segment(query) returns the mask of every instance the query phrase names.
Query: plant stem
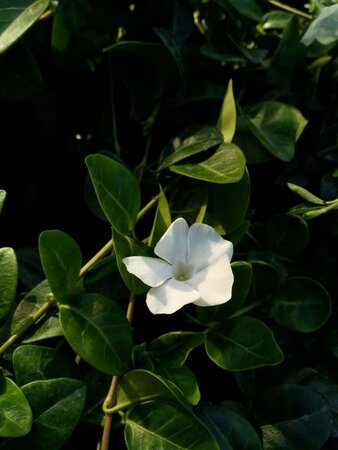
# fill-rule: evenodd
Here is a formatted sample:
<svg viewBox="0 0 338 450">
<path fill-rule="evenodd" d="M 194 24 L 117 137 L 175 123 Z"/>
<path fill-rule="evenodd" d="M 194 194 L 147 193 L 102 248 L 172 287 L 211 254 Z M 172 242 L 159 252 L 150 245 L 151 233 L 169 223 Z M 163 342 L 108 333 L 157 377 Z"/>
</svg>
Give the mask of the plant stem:
<svg viewBox="0 0 338 450">
<path fill-rule="evenodd" d="M 108 450 L 109 446 L 111 430 L 112 420 L 112 413 L 106 413 L 105 415 L 103 432 L 102 437 L 101 444 L 99 448 L 101 450 Z M 119 377 L 113 375 L 109 391 L 106 398 L 104 402 L 104 405 L 109 408 L 113 407 L 116 402 L 116 398 L 117 390 L 119 382 Z M 135 295 L 131 293 L 128 305 L 126 316 L 130 324 L 131 323 L 134 311 L 135 301 Z"/>
<path fill-rule="evenodd" d="M 308 19 L 311 20 L 314 18 L 313 16 L 309 14 L 290 6 L 282 3 L 276 0 L 267 0 L 267 2 L 282 9 Z"/>
<path fill-rule="evenodd" d="M 56 304 L 55 298 L 51 294 L 47 300 L 31 317 L 24 325 L 3 344 L 0 348 L 0 356 L 7 351 L 24 333 L 40 319 L 44 316 L 44 315 L 50 308 Z"/>
</svg>

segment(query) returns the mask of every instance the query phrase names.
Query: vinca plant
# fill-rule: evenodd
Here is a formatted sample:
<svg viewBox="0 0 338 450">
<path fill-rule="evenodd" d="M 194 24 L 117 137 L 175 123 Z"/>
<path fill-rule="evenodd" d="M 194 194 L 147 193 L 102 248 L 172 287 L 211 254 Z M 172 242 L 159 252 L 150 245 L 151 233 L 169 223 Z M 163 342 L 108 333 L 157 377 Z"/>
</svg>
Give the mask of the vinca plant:
<svg viewBox="0 0 338 450">
<path fill-rule="evenodd" d="M 136 0 L 132 2 L 104 0 L 0 0 L 0 102 L 2 107 L 0 185 L 0 450 L 40 449 L 217 450 L 314 450 L 338 448 L 338 351 L 337 282 L 338 172 L 337 123 L 338 3 L 333 0 L 288 1 L 262 0 Z"/>
</svg>

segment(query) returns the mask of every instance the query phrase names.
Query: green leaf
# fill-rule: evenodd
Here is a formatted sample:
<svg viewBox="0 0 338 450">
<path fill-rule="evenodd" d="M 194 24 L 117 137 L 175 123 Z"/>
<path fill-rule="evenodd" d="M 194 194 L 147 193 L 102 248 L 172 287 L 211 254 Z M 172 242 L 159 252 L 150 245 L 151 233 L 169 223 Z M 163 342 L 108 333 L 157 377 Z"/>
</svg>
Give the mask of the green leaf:
<svg viewBox="0 0 338 450">
<path fill-rule="evenodd" d="M 190 404 L 195 405 L 200 401 L 200 393 L 198 384 L 195 375 L 187 366 L 173 367 L 167 364 L 151 352 L 146 351 L 146 345 L 142 344 L 134 347 L 133 352 L 133 362 L 135 367 L 148 370 L 173 383 L 181 392 L 185 398 Z"/>
<path fill-rule="evenodd" d="M 292 18 L 292 13 L 290 13 L 282 11 L 274 10 L 276 11 L 270 11 L 262 17 L 262 23 L 263 29 L 284 29 L 287 25 L 289 23 L 291 16 Z"/>
<path fill-rule="evenodd" d="M 267 390 L 259 399 L 259 408 L 261 411 L 263 425 L 261 426 L 263 437 L 263 448 L 269 450 L 296 450 L 300 449 L 317 450 L 322 448 L 329 436 L 331 428 L 331 419 L 330 414 L 326 411 L 327 407 L 322 397 L 311 389 L 307 387 L 294 385 L 280 385 Z"/>
<path fill-rule="evenodd" d="M 270 68 L 267 74 L 267 78 L 271 84 L 280 86 L 282 84 L 286 82 L 294 75 L 299 58 L 300 39 L 299 32 L 299 21 L 297 15 L 292 15 L 288 23 L 283 32 L 282 38 L 280 41 L 272 59 Z"/>
<path fill-rule="evenodd" d="M 112 159 L 102 155 L 101 154 L 87 156 L 86 161 L 98 200 L 107 218 L 113 227 L 121 234 L 128 234 L 133 228 L 136 222 L 138 213 L 140 206 L 140 191 L 137 181 L 131 172 L 125 167 Z"/>
<path fill-rule="evenodd" d="M 86 395 L 86 386 L 80 381 L 67 378 L 61 378 L 59 379 L 34 381 L 22 387 L 23 392 L 27 398 L 32 409 L 34 419 L 32 429 L 28 436 L 22 441 L 22 447 L 37 450 L 51 449 L 56 450 L 60 449 L 68 439 L 75 428 L 80 418 L 85 403 Z"/>
<path fill-rule="evenodd" d="M 219 329 L 210 331 L 206 337 L 206 351 L 211 360 L 224 369 L 236 371 L 250 369 L 270 365 L 275 365 L 280 363 L 283 359 L 283 355 L 275 340 L 271 330 L 262 322 L 256 319 L 246 316 L 226 320 L 223 326 Z"/>
<path fill-rule="evenodd" d="M 183 407 L 190 409 L 190 406 L 181 393 L 174 384 L 158 375 L 149 371 L 141 369 L 137 369 L 129 372 L 121 379 L 117 395 L 117 401 L 114 410 L 124 410 L 136 404 L 153 400 L 167 400 L 173 402 L 178 402 Z"/>
<path fill-rule="evenodd" d="M 0 323 L 6 319 L 12 308 L 15 299 L 17 284 L 18 274 L 18 270 L 16 256 L 13 248 L 5 247 L 0 249 Z"/>
<path fill-rule="evenodd" d="M 246 170 L 241 180 L 237 182 L 224 185 L 214 184 L 210 186 L 211 193 L 210 198 L 210 213 L 217 223 L 222 226 L 226 234 L 230 234 L 240 226 L 244 221 L 249 203 L 250 197 L 250 178 L 247 170 Z"/>
<path fill-rule="evenodd" d="M 82 258 L 81 251 L 76 242 L 69 236 L 65 233 L 55 230 L 49 230 L 41 233 L 39 237 L 39 251 L 44 271 L 51 289 L 54 295 L 58 301 L 65 301 L 70 290 L 74 287 L 78 280 L 82 263 Z"/>
<path fill-rule="evenodd" d="M 154 248 L 159 240 L 165 232 L 171 223 L 171 214 L 169 205 L 164 192 L 160 186 L 160 191 L 157 208 L 154 221 L 151 232 L 149 237 L 148 242 L 149 247 Z"/>
<path fill-rule="evenodd" d="M 117 262 L 118 268 L 120 272 L 122 278 L 130 291 L 136 294 L 141 294 L 149 290 L 149 286 L 146 285 L 142 282 L 134 275 L 130 274 L 127 270 L 122 260 L 126 257 L 131 256 L 150 256 L 148 247 L 142 245 L 131 237 L 122 235 L 117 232 L 113 232 L 113 238 L 114 246 Z"/>
<path fill-rule="evenodd" d="M 176 331 L 178 332 L 171 332 L 160 336 L 152 341 L 150 345 L 150 350 L 154 353 L 155 357 L 162 361 L 163 364 L 170 367 L 179 367 L 184 364 L 190 352 L 195 348 L 203 343 L 205 338 L 204 333 Z"/>
<path fill-rule="evenodd" d="M 108 391 L 111 384 L 111 377 L 100 372 L 95 369 L 91 369 L 85 376 L 84 381 L 86 383 L 87 391 L 86 403 L 81 420 L 82 423 L 96 426 L 101 427 L 103 422 L 104 416 L 102 406 L 105 399 Z"/>
<path fill-rule="evenodd" d="M 234 276 L 234 282 L 232 290 L 232 296 L 230 300 L 224 304 L 219 306 L 205 307 L 196 307 L 198 320 L 204 324 L 217 323 L 223 323 L 225 318 L 229 317 L 241 308 L 249 292 L 252 280 L 252 267 L 250 263 L 242 261 L 235 261 L 231 266 Z"/>
<path fill-rule="evenodd" d="M 17 384 L 21 386 L 30 382 L 38 380 L 42 380 L 65 377 L 74 378 L 78 372 L 78 367 L 75 362 L 75 358 L 72 358 L 67 354 L 53 348 L 34 345 L 20 345 L 13 353 L 13 363 Z"/>
<path fill-rule="evenodd" d="M 0 54 L 2 53 L 16 41 L 20 38 L 22 34 L 30 28 L 46 9 L 49 4 L 49 0 L 3 0 L 0 9 L 1 20 L 0 25 Z"/>
<path fill-rule="evenodd" d="M 231 142 L 236 130 L 236 106 L 233 93 L 233 85 L 232 80 L 230 80 L 225 94 L 220 113 L 217 123 L 217 127 L 221 132 L 223 136 L 224 142 L 229 143 Z"/>
<path fill-rule="evenodd" d="M 153 365 L 154 367 L 153 371 L 157 374 L 170 381 L 181 391 L 185 398 L 190 404 L 195 405 L 199 403 L 201 396 L 198 384 L 195 375 L 189 367 L 183 366 L 175 368 L 173 367 L 169 367 L 161 362 L 153 361 Z"/>
<path fill-rule="evenodd" d="M 275 297 L 271 310 L 273 316 L 279 324 L 289 329 L 300 332 L 312 332 L 322 327 L 330 317 L 331 311 L 331 299 L 328 293 L 320 283 L 309 278 L 303 277 L 292 277 L 287 280 Z"/>
<path fill-rule="evenodd" d="M 167 156 L 163 161 L 160 167 L 162 169 L 174 164 L 185 159 L 206 151 L 220 145 L 223 141 L 222 135 L 217 128 L 209 126 L 202 126 L 195 131 L 188 130 L 173 139 L 171 146 L 172 153 Z"/>
<path fill-rule="evenodd" d="M 4 377 L 0 377 L 0 437 L 17 437 L 25 435 L 30 431 L 32 424 L 32 412 L 25 396 L 19 387 L 11 380 Z"/>
<path fill-rule="evenodd" d="M 127 371 L 130 367 L 130 363 L 132 346 L 132 338 L 130 326 L 123 312 L 120 308 L 113 300 L 98 294 L 81 294 L 72 298 L 68 305 L 60 304 L 60 317 L 61 325 L 68 343 L 78 355 L 91 365 L 104 373 L 111 375 L 121 375 Z"/>
<path fill-rule="evenodd" d="M 32 325 L 32 318 L 39 308 L 47 302 L 51 291 L 47 281 L 45 280 L 37 285 L 37 286 L 27 293 L 16 309 L 13 316 L 11 324 L 11 334 L 16 334 L 18 330 L 29 325 Z M 46 320 L 46 316 L 36 324 L 37 330 L 33 327 L 33 335 L 29 337 L 33 342 L 35 334 L 39 336 L 37 340 L 52 337 L 59 336 L 63 334 L 59 325 L 59 321 L 58 317 L 52 316 Z M 28 338 L 23 342 L 28 342 Z"/>
<path fill-rule="evenodd" d="M 125 418 L 126 427 L 125 430 L 125 438 L 128 450 L 137 450 L 142 449 L 153 450 L 157 449 L 170 450 L 219 450 L 217 443 L 204 425 L 199 421 L 197 417 L 177 405 L 151 401 L 146 403 L 137 405 L 128 412 Z"/>
<path fill-rule="evenodd" d="M 6 191 L 5 191 L 1 189 L 0 190 L 0 214 L 2 211 L 3 207 L 6 196 Z"/>
<path fill-rule="evenodd" d="M 275 101 L 268 101 L 247 107 L 241 111 L 241 115 L 249 129 L 262 145 L 267 150 L 276 158 L 286 162 L 293 158 L 295 151 L 295 144 L 305 128 L 307 121 L 298 109 L 290 105 Z"/>
<path fill-rule="evenodd" d="M 209 429 L 218 443 L 219 447 L 223 450 L 262 450 L 262 445 L 257 433 L 250 423 L 242 416 L 236 412 L 222 405 L 205 405 L 199 415 L 200 418 Z"/>
<path fill-rule="evenodd" d="M 178 165 L 170 166 L 170 170 L 174 172 L 188 177 L 210 182 L 224 184 L 237 182 L 243 177 L 245 169 L 245 158 L 241 150 L 235 144 L 223 143 L 217 150 L 214 155 L 205 161 L 195 164 Z"/>
<path fill-rule="evenodd" d="M 253 274 L 251 294 L 256 300 L 260 300 L 269 299 L 273 296 L 277 289 L 279 282 L 279 274 L 275 267 L 265 261 L 253 260 L 250 262 L 253 270 Z"/>
<path fill-rule="evenodd" d="M 174 60 L 183 82 L 185 81 L 185 69 L 183 60 L 182 55 L 182 48 L 181 44 L 179 40 L 174 33 L 163 28 L 155 27 L 154 30 L 170 53 Z"/>
</svg>

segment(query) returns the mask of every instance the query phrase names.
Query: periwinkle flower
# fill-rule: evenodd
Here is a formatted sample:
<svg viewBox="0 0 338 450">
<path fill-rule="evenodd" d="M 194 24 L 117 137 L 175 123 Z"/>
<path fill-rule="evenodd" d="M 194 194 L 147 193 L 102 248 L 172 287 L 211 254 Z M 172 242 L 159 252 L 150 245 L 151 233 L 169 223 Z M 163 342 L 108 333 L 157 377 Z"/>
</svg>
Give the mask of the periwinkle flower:
<svg viewBox="0 0 338 450">
<path fill-rule="evenodd" d="M 233 246 L 231 242 L 223 239 L 211 226 L 204 224 L 193 224 L 190 228 L 184 218 L 178 218 L 170 226 L 154 248 L 154 252 L 159 258 L 136 256 L 127 257 L 122 260 L 128 271 L 135 275 L 151 288 L 147 295 L 146 302 L 148 307 L 153 314 L 172 314 L 185 305 L 191 303 L 201 306 L 210 306 L 222 304 L 231 299 L 232 287 L 234 279 L 230 263 L 233 252 Z"/>
</svg>

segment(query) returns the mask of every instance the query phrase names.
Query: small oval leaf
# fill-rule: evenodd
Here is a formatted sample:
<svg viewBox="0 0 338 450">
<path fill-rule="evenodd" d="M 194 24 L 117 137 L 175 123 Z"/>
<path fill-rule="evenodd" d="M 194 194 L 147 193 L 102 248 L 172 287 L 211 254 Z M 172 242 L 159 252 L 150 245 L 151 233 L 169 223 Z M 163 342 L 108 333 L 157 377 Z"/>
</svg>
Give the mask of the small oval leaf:
<svg viewBox="0 0 338 450">
<path fill-rule="evenodd" d="M 256 319 L 246 316 L 230 319 L 225 322 L 222 328 L 208 332 L 206 339 L 206 351 L 211 360 L 224 369 L 234 371 L 245 370 L 270 365 L 275 365 L 280 363 L 283 359 L 283 355 L 281 350 L 275 340 L 271 330 L 262 322 Z"/>
<path fill-rule="evenodd" d="M 15 253 L 13 249 L 8 247 L 0 248 L 0 323 L 6 319 L 12 308 L 15 297 L 17 285 L 18 274 L 18 270 L 16 257 Z"/>
<path fill-rule="evenodd" d="M 79 421 L 85 403 L 86 395 L 86 387 L 82 381 L 66 378 L 44 380 L 34 381 L 21 387 L 30 404 L 33 412 L 34 418 L 32 429 L 28 436 L 22 441 L 22 448 L 30 448 L 36 450 L 40 450 L 51 449 L 56 450 L 60 449 L 70 436 Z"/>
<path fill-rule="evenodd" d="M 39 237 L 39 251 L 44 271 L 51 289 L 54 295 L 58 301 L 65 301 L 69 292 L 75 285 L 78 280 L 82 263 L 82 258 L 81 251 L 76 242 L 69 236 L 65 233 L 55 230 L 49 230 L 41 233 Z"/>
<path fill-rule="evenodd" d="M 271 309 L 272 315 L 279 324 L 289 329 L 300 332 L 312 332 L 322 327 L 330 316 L 331 310 L 331 299 L 328 293 L 322 285 L 318 282 L 309 278 L 303 277 L 292 277 L 287 280 L 275 297 L 273 305 Z"/>
<path fill-rule="evenodd" d="M 233 84 L 231 79 L 228 84 L 217 123 L 217 127 L 221 132 L 223 136 L 224 142 L 230 143 L 235 133 L 236 127 L 236 106 L 233 93 Z"/>
<path fill-rule="evenodd" d="M 170 170 L 184 176 L 214 183 L 226 184 L 227 183 L 234 183 L 240 180 L 243 176 L 245 169 L 245 158 L 241 150 L 236 145 L 228 143 L 223 143 L 217 150 L 214 155 L 205 161 L 195 164 L 178 165 L 170 166 Z"/>
<path fill-rule="evenodd" d="M 0 379 L 0 436 L 13 438 L 25 435 L 30 431 L 32 424 L 32 412 L 28 402 L 25 396 L 19 387 L 11 380 L 2 376 Z"/>
<path fill-rule="evenodd" d="M 91 365 L 104 373 L 111 375 L 121 375 L 130 369 L 132 344 L 132 336 L 129 323 L 120 307 L 111 299 L 99 294 L 82 294 L 72 297 L 68 305 L 60 304 L 60 320 L 63 331 L 68 342 L 75 352 Z"/>
<path fill-rule="evenodd" d="M 140 191 L 137 181 L 133 175 L 127 168 L 110 158 L 100 154 L 91 155 L 86 158 L 86 162 L 98 200 L 107 218 L 111 224 L 119 233 L 128 234 L 133 228 L 136 222 L 137 216 L 140 206 Z"/>
</svg>

